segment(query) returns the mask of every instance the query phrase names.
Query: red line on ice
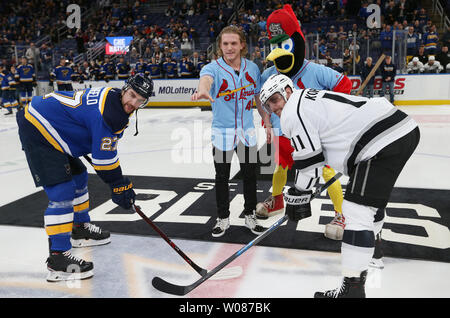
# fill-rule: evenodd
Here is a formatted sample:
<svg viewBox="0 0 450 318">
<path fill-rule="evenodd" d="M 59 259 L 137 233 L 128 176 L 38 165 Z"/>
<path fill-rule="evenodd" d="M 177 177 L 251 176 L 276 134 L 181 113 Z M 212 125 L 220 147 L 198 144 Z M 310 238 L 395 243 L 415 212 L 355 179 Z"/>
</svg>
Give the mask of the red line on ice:
<svg viewBox="0 0 450 318">
<path fill-rule="evenodd" d="M 221 298 L 221 297 L 225 298 L 234 297 L 243 281 L 248 267 L 249 267 L 254 256 L 255 248 L 251 248 L 244 253 L 229 264 L 222 270 L 237 266 L 242 266 L 243 274 L 235 278 L 219 280 L 212 280 L 214 276 L 205 282 L 187 295 L 190 297 L 209 298 L 207 297 Z M 218 250 L 213 260 L 208 268 L 211 269 L 223 262 L 226 259 L 239 250 L 242 246 L 238 244 L 223 244 Z M 215 274 L 220 276 L 220 271 Z"/>
</svg>

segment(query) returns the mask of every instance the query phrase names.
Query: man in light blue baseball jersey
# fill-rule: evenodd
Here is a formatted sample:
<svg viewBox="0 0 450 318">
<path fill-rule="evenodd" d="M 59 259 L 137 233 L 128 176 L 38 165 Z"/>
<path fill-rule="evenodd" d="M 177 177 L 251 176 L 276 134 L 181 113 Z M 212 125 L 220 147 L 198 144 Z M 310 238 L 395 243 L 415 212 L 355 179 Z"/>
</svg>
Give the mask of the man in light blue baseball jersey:
<svg viewBox="0 0 450 318">
<path fill-rule="evenodd" d="M 218 217 L 217 222 L 212 231 L 212 237 L 221 237 L 230 226 L 229 217 L 229 190 L 228 185 L 230 174 L 231 160 L 235 150 L 239 158 L 244 187 L 244 206 L 245 224 L 254 234 L 261 234 L 265 229 L 256 223 L 255 210 L 257 201 L 256 192 L 257 142 L 253 116 L 253 103 L 255 102 L 259 113 L 266 124 L 267 142 L 270 143 L 271 135 L 269 116 L 262 108 L 259 98 L 260 84 L 260 72 L 256 64 L 243 57 L 247 51 L 245 36 L 236 26 L 228 26 L 223 29 L 217 39 L 220 58 L 204 66 L 201 71 L 198 89 L 192 96 L 191 100 L 207 99 L 211 102 L 213 115 L 212 126 L 212 140 L 215 170 L 216 198 Z"/>
</svg>

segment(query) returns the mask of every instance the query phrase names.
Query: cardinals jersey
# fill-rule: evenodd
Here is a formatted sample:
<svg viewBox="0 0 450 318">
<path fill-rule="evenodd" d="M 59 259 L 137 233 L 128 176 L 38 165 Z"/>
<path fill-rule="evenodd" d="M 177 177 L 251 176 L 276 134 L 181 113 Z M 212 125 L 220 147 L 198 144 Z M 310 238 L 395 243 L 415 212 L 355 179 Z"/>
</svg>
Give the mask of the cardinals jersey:
<svg viewBox="0 0 450 318">
<path fill-rule="evenodd" d="M 247 146 L 253 146 L 257 144 L 256 135 L 253 117 L 253 104 L 254 96 L 260 93 L 260 71 L 256 64 L 249 60 L 241 57 L 241 67 L 238 75 L 221 57 L 203 67 L 200 73 L 200 77 L 207 75 L 211 76 L 214 80 L 211 88 L 210 94 L 214 100 L 212 104 L 213 119 L 212 124 L 212 142 L 215 147 L 223 151 L 231 150 L 235 148 L 239 142 L 239 140 Z"/>
<path fill-rule="evenodd" d="M 333 91 L 343 78 L 344 75 L 330 68 L 323 65 L 311 62 L 305 59 L 303 64 L 298 73 L 291 78 L 297 89 L 312 88 L 322 90 L 322 89 Z M 281 130 L 279 117 L 275 114 L 271 113 L 271 122 L 275 135 L 279 136 L 282 135 Z M 280 74 L 276 68 L 273 66 L 264 71 L 261 77 L 261 86 L 272 74 Z M 349 91 L 342 93 L 351 93 Z"/>
<path fill-rule="evenodd" d="M 406 114 L 396 108 L 384 98 L 372 98 L 372 99 L 328 91 L 321 91 L 314 89 L 306 89 L 304 90 L 297 90 L 291 95 L 282 112 L 280 121 L 283 133 L 290 139 L 294 149 L 293 158 L 295 162 L 295 167 L 298 171 L 298 177 L 296 185 L 305 189 L 310 189 L 321 174 L 319 170 L 326 164 L 349 176 L 358 162 L 372 158 L 383 148 L 405 135 L 417 127 L 416 122 Z"/>
<path fill-rule="evenodd" d="M 94 168 L 102 179 L 108 183 L 121 178 L 121 173 L 117 149 L 117 145 L 128 122 L 129 115 L 122 110 L 120 90 L 102 87 L 73 92 L 56 91 L 43 96 L 35 96 L 25 109 L 25 118 L 35 126 L 48 143 L 56 149 L 73 157 L 77 157 L 91 153 Z"/>
</svg>

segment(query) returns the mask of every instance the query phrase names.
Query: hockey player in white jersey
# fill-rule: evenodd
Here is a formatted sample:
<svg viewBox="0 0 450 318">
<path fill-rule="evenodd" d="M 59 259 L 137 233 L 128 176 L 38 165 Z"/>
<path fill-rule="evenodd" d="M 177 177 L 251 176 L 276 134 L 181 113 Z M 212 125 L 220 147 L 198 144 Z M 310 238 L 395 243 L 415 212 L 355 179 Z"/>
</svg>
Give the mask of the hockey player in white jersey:
<svg viewBox="0 0 450 318">
<path fill-rule="evenodd" d="M 328 164 L 349 177 L 342 207 L 346 222 L 341 248 L 343 281 L 339 288 L 323 292 L 316 292 L 314 296 L 320 298 L 365 297 L 365 281 L 368 267 L 374 251 L 375 234 L 381 230 L 384 216 L 384 211 L 397 178 L 418 144 L 420 137 L 419 129 L 415 121 L 383 98 L 369 98 L 353 96 L 335 92 L 310 89 L 295 90 L 292 81 L 284 75 L 273 75 L 263 85 L 260 96 L 261 101 L 268 110 L 280 116 L 282 132 L 296 145 L 293 155 L 294 167 L 298 172 L 294 187 L 290 187 L 286 196 L 286 212 L 291 220 L 297 221 L 312 214 L 309 200 L 295 200 L 301 197 L 310 197 L 313 187 L 318 180 L 323 166 Z"/>
</svg>

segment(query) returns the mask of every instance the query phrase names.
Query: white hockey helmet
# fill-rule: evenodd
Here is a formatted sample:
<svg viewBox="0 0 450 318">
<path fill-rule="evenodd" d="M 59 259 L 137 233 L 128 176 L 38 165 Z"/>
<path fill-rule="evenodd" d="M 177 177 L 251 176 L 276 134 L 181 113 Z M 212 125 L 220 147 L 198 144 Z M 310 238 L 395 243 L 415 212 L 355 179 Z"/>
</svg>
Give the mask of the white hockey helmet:
<svg viewBox="0 0 450 318">
<path fill-rule="evenodd" d="M 265 82 L 260 92 L 260 98 L 261 102 L 268 111 L 271 112 L 270 108 L 266 104 L 267 100 L 275 93 L 280 93 L 286 102 L 287 100 L 286 87 L 290 87 L 294 91 L 294 85 L 291 79 L 285 75 L 279 74 L 274 74 L 269 77 Z"/>
</svg>

